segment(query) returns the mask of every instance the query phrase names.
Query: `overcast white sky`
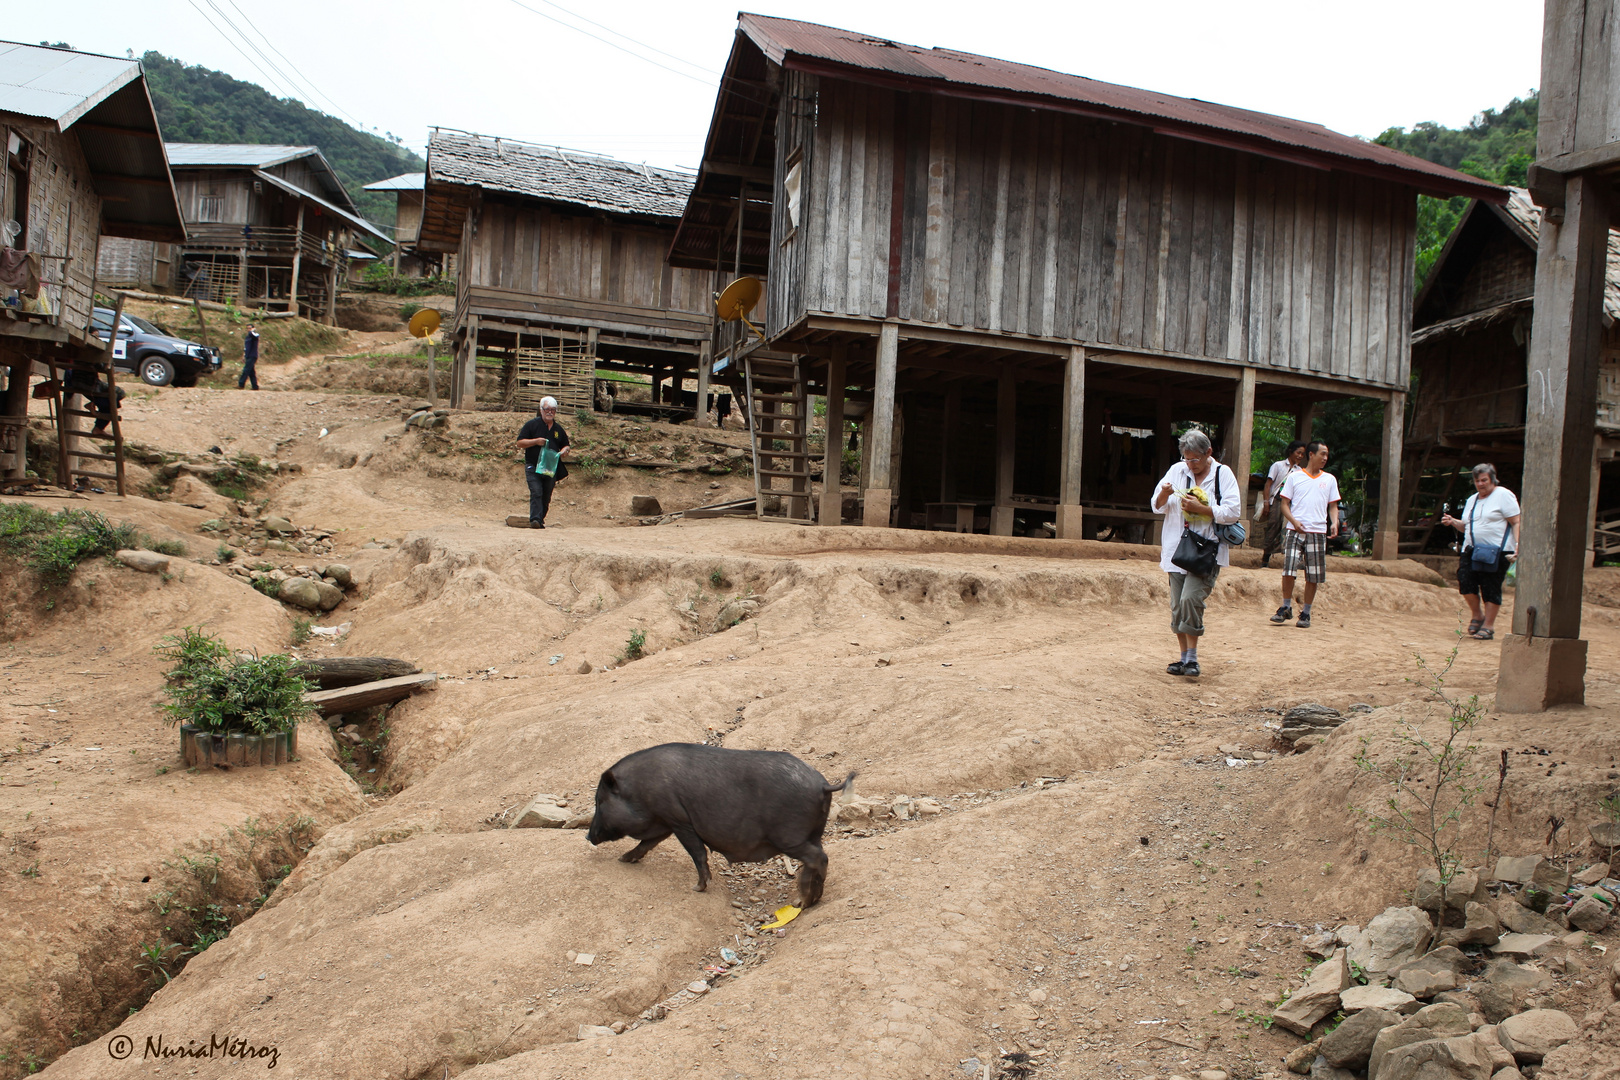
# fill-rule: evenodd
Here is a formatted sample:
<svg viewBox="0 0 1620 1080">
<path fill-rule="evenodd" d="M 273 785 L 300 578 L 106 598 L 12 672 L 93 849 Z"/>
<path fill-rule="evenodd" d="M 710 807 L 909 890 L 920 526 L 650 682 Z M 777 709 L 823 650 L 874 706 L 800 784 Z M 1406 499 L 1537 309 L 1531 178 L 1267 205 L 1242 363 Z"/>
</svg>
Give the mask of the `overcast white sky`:
<svg viewBox="0 0 1620 1080">
<path fill-rule="evenodd" d="M 383 133 L 394 132 L 420 153 L 433 124 L 547 143 L 661 165 L 696 166 L 713 106 L 716 81 L 732 42 L 737 7 L 719 0 L 623 0 L 610 4 L 571 0 L 274 0 L 60 0 L 29 7 L 27 36 L 114 55 L 151 49 L 248 80 Z M 1386 128 L 1429 120 L 1458 127 L 1483 108 L 1500 107 L 1538 84 L 1542 5 L 1526 0 L 1364 0 L 1355 4 L 1269 0 L 1033 3 L 889 0 L 762 0 L 748 10 L 836 26 L 923 47 L 957 48 L 1115 82 L 1318 122 L 1346 134 L 1373 137 Z"/>
</svg>

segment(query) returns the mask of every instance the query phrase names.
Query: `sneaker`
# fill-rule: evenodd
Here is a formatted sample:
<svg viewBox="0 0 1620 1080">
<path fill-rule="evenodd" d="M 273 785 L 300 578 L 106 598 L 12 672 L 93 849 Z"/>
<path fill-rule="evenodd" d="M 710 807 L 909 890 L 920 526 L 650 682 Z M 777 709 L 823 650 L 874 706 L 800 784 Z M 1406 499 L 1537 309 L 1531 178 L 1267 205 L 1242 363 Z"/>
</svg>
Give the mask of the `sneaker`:
<svg viewBox="0 0 1620 1080">
<path fill-rule="evenodd" d="M 1311 624 L 1311 616 L 1307 613 L 1301 613 L 1296 623 L 1297 627 L 1302 628 L 1309 628 Z"/>
<path fill-rule="evenodd" d="M 1182 664 L 1182 670 L 1180 674 L 1187 677 L 1197 677 L 1201 675 L 1201 671 L 1198 662 L 1193 661 Z"/>
<path fill-rule="evenodd" d="M 1166 670 L 1168 674 L 1175 675 L 1180 675 L 1184 674 L 1185 667 L 1185 663 L 1181 661 L 1169 663 Z"/>
<path fill-rule="evenodd" d="M 531 519 L 530 524 L 530 529 L 544 529 L 545 527 L 544 523 L 542 522 Z"/>
<path fill-rule="evenodd" d="M 1293 618 L 1291 606 L 1284 606 L 1279 608 L 1275 614 L 1270 619 L 1271 623 L 1278 624 L 1284 623 Z"/>
</svg>

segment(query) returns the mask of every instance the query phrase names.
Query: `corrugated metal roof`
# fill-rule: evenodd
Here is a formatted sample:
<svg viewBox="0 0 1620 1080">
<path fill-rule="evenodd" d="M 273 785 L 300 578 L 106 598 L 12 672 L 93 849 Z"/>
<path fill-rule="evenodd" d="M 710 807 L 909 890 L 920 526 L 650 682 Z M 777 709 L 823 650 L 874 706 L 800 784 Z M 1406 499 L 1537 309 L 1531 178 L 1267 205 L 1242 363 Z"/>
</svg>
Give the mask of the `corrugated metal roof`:
<svg viewBox="0 0 1620 1080">
<path fill-rule="evenodd" d="M 102 196 L 102 230 L 105 235 L 171 242 L 183 240 L 183 226 L 157 121 L 138 61 L 0 41 L 0 113 L 9 112 L 43 120 L 78 140 L 98 196 Z"/>
<path fill-rule="evenodd" d="M 86 113 L 126 84 L 142 77 L 140 64 L 132 60 L 9 42 L 0 42 L 0 111 L 45 119 L 57 124 L 59 130 L 65 130 Z"/>
<path fill-rule="evenodd" d="M 363 190 L 374 191 L 422 190 L 425 183 L 426 172 L 415 172 L 401 175 L 365 185 Z"/>
<path fill-rule="evenodd" d="M 695 177 L 692 173 L 630 163 L 553 147 L 436 129 L 429 141 L 427 182 L 460 185 L 568 203 L 619 213 L 672 218 L 680 218 Z"/>
<path fill-rule="evenodd" d="M 1051 107 L 1079 108 L 1093 115 L 1146 125 L 1165 132 L 1278 157 L 1309 160 L 1378 175 L 1412 185 L 1424 193 L 1461 194 L 1500 203 L 1504 191 L 1494 185 L 1373 143 L 1340 134 L 1320 125 L 1204 101 L 1179 97 L 949 49 L 927 49 L 806 22 L 742 13 L 738 28 L 773 61 L 787 67 L 907 83 L 972 89 L 979 96 L 1046 99 Z"/>
<path fill-rule="evenodd" d="M 1534 249 L 1538 243 L 1541 221 L 1541 210 L 1532 200 L 1529 191 L 1521 188 L 1508 188 L 1509 198 L 1501 208 L 1503 213 L 1522 233 L 1525 240 Z M 1604 310 L 1611 320 L 1620 319 L 1620 234 L 1613 230 L 1609 232 L 1606 270 Z"/>
<path fill-rule="evenodd" d="M 262 144 L 221 144 L 170 142 L 166 144 L 172 167 L 225 167 L 264 168 L 320 153 L 318 147 Z"/>
</svg>

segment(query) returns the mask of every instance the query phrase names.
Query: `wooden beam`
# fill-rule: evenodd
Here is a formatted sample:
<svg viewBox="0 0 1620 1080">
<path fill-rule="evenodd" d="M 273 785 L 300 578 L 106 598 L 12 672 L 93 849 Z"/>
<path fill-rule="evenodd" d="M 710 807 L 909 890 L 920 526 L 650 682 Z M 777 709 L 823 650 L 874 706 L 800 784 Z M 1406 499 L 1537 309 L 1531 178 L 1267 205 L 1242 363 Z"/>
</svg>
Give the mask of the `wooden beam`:
<svg viewBox="0 0 1620 1080">
<path fill-rule="evenodd" d="M 707 401 L 710 389 L 711 371 L 711 355 L 712 341 L 704 340 L 700 345 L 697 373 L 697 406 L 696 427 L 705 428 L 710 426 Z"/>
<path fill-rule="evenodd" d="M 1066 363 L 1063 387 L 1059 499 L 1057 508 L 1056 529 L 1058 539 L 1079 539 L 1081 535 L 1081 498 L 1082 456 L 1084 443 L 1085 370 L 1086 356 L 1084 348 L 1074 346 Z"/>
<path fill-rule="evenodd" d="M 1226 463 L 1232 470 L 1239 485 L 1242 507 L 1240 521 L 1246 530 L 1250 529 L 1251 510 L 1248 495 L 1248 479 L 1251 469 L 1252 434 L 1254 421 L 1255 368 L 1244 368 L 1236 384 L 1231 424 L 1226 442 Z"/>
<path fill-rule="evenodd" d="M 1010 502 L 1014 488 L 1017 424 L 1017 387 L 1014 369 L 1004 366 L 998 377 L 997 406 L 995 504 L 992 510 L 991 534 L 1011 537 L 1014 524 L 1014 512 Z"/>
<path fill-rule="evenodd" d="M 869 467 L 868 486 L 864 495 L 863 520 L 867 526 L 889 526 L 893 498 L 891 470 L 892 445 L 895 416 L 895 388 L 898 354 L 899 328 L 895 322 L 881 323 L 878 339 L 874 390 L 875 394 L 874 409 L 868 423 Z"/>
<path fill-rule="evenodd" d="M 1393 560 L 1399 557 L 1399 530 L 1401 523 L 1401 488 L 1406 394 L 1397 391 L 1391 393 L 1385 407 L 1381 445 L 1380 488 L 1378 515 L 1378 530 L 1374 536 L 1373 557 L 1380 560 Z"/>
<path fill-rule="evenodd" d="M 423 673 L 396 677 L 342 688 L 310 692 L 305 695 L 305 703 L 315 708 L 324 716 L 361 710 L 405 699 L 418 690 L 434 690 L 439 677 L 436 673 Z"/>
<path fill-rule="evenodd" d="M 842 522 L 841 468 L 844 448 L 843 435 L 847 354 L 848 346 L 838 345 L 827 364 L 825 429 L 826 433 L 823 466 L 823 484 L 817 524 L 825 526 L 839 526 Z"/>
</svg>

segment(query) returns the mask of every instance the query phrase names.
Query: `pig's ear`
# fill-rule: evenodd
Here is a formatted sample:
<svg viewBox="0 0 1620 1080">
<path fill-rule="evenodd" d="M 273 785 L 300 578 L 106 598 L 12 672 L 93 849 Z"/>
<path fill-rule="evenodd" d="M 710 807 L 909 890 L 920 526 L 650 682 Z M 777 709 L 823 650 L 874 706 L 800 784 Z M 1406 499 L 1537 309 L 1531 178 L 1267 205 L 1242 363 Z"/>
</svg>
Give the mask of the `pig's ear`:
<svg viewBox="0 0 1620 1080">
<path fill-rule="evenodd" d="M 601 785 L 610 790 L 617 790 L 617 785 L 616 780 L 610 768 L 602 774 L 600 780 Z"/>
</svg>

